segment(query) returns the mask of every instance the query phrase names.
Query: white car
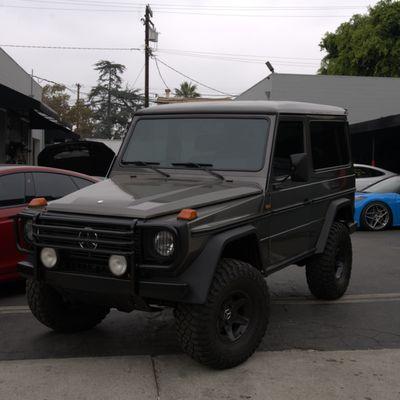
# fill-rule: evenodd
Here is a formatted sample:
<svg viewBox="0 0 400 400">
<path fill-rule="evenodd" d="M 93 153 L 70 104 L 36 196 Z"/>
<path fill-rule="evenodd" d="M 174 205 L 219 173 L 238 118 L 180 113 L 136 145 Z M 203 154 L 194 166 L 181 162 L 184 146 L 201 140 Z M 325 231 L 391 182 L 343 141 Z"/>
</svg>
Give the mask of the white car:
<svg viewBox="0 0 400 400">
<path fill-rule="evenodd" d="M 359 192 L 365 188 L 381 180 L 391 176 L 396 175 L 397 174 L 383 169 L 368 165 L 360 164 L 354 164 L 354 170 L 356 177 L 356 191 Z"/>
</svg>

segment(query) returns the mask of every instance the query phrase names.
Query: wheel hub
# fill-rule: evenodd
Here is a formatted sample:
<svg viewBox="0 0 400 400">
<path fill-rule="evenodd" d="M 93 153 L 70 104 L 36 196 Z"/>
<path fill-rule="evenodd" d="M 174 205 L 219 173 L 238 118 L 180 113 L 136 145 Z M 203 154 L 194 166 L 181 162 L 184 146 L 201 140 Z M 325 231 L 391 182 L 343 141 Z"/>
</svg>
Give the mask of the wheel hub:
<svg viewBox="0 0 400 400">
<path fill-rule="evenodd" d="M 388 210 L 383 206 L 379 204 L 374 204 L 367 208 L 365 215 L 365 221 L 370 228 L 374 230 L 384 229 L 389 222 L 390 217 Z"/>
<path fill-rule="evenodd" d="M 226 308 L 224 311 L 223 318 L 224 316 L 224 320 L 229 321 L 231 319 L 232 315 L 232 310 L 230 308 Z"/>
<path fill-rule="evenodd" d="M 218 317 L 218 332 L 221 339 L 227 342 L 234 342 L 240 339 L 247 330 L 249 325 L 252 310 L 250 298 L 246 293 L 237 292 L 228 296 L 222 304 L 220 313 Z"/>
</svg>

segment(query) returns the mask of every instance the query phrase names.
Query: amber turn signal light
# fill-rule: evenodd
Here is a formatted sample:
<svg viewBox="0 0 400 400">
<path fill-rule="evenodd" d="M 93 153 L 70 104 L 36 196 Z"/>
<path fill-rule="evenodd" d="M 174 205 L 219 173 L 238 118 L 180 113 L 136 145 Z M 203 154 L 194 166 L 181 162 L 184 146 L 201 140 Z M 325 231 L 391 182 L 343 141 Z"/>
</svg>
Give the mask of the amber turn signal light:
<svg viewBox="0 0 400 400">
<path fill-rule="evenodd" d="M 178 213 L 177 219 L 191 221 L 189 220 L 193 220 L 197 218 L 197 211 L 192 209 L 182 209 L 179 214 Z"/>
<path fill-rule="evenodd" d="M 46 199 L 42 197 L 38 198 L 35 198 L 31 200 L 28 206 L 29 207 L 33 208 L 40 207 L 44 207 L 48 204 Z"/>
</svg>

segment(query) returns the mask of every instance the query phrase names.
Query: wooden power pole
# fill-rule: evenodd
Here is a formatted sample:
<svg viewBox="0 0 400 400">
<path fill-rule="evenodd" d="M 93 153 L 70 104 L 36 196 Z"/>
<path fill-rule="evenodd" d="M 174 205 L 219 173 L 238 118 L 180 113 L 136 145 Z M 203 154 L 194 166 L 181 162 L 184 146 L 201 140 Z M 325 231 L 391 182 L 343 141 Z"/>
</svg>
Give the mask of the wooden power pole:
<svg viewBox="0 0 400 400">
<path fill-rule="evenodd" d="M 149 61 L 151 53 L 149 42 L 150 24 L 152 24 L 151 18 L 153 15 L 151 10 L 150 5 L 146 5 L 144 21 L 145 29 L 145 83 L 144 94 L 145 98 L 144 105 L 147 108 L 149 105 Z"/>
<path fill-rule="evenodd" d="M 80 128 L 80 116 L 81 108 L 79 107 L 80 99 L 80 94 L 81 84 L 79 83 L 76 84 L 77 90 L 76 109 L 76 132 L 80 133 L 79 132 Z"/>
<path fill-rule="evenodd" d="M 80 100 L 80 94 L 81 84 L 77 83 L 76 85 L 77 89 L 77 96 L 76 103 L 78 104 Z"/>
</svg>

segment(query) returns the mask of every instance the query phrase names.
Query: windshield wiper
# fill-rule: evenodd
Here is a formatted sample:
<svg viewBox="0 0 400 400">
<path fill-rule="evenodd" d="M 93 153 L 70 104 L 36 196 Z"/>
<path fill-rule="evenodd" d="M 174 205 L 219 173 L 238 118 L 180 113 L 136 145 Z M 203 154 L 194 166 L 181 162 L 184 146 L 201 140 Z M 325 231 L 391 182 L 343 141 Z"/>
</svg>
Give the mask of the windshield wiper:
<svg viewBox="0 0 400 400">
<path fill-rule="evenodd" d="M 154 171 L 167 178 L 171 177 L 169 176 L 171 175 L 155 167 L 155 165 L 160 165 L 160 163 L 156 162 L 133 161 L 122 161 L 122 164 L 127 165 L 141 166 L 144 167 L 148 168 Z"/>
<path fill-rule="evenodd" d="M 225 181 L 225 177 L 222 175 L 208 168 L 213 167 L 213 164 L 198 163 L 190 162 L 184 162 L 182 163 L 173 163 L 170 165 L 176 166 L 180 166 L 184 167 L 201 169 L 201 170 L 205 171 L 211 175 L 216 177 L 224 181 Z"/>
</svg>

